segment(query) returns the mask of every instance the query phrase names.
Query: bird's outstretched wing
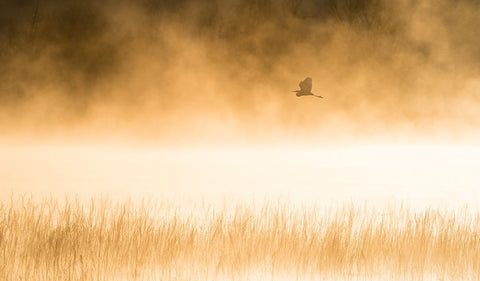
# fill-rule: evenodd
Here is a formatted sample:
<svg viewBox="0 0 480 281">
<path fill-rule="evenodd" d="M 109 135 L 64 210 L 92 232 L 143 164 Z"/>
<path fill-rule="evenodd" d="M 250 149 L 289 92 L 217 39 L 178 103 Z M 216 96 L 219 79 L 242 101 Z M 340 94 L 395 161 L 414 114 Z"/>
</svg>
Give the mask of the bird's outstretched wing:
<svg viewBox="0 0 480 281">
<path fill-rule="evenodd" d="M 312 79 L 309 77 L 307 77 L 307 78 L 299 83 L 300 88 L 302 92 L 310 93 L 312 88 Z"/>
</svg>

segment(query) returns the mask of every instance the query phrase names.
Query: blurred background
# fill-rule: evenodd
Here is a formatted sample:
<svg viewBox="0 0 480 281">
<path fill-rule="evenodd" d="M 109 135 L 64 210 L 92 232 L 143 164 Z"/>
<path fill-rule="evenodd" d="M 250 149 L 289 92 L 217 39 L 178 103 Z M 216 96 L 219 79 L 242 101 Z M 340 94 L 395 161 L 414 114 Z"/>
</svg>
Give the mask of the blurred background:
<svg viewBox="0 0 480 281">
<path fill-rule="evenodd" d="M 99 1 L 22 0 L 2 2 L 0 8 L 0 180 L 2 198 L 12 192 L 48 194 L 82 193 L 93 194 L 105 192 L 122 196 L 230 196 L 248 195 L 300 197 L 304 199 L 411 197 L 450 200 L 476 200 L 479 187 L 480 64 L 479 23 L 480 2 L 476 0 L 392 0 L 317 0 L 224 0 L 192 1 L 139 0 Z M 313 91 L 325 99 L 297 98 L 292 92 L 306 76 L 313 77 Z"/>
</svg>

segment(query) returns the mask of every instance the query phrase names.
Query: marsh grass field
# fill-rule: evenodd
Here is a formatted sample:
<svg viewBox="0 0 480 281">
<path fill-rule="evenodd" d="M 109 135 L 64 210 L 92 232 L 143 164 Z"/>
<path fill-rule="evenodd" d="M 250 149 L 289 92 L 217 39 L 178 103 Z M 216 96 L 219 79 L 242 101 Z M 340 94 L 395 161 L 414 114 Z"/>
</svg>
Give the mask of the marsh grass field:
<svg viewBox="0 0 480 281">
<path fill-rule="evenodd" d="M 89 280 L 478 280 L 480 276 L 480 212 L 466 206 L 462 208 L 413 208 L 403 201 L 378 207 L 365 203 L 346 203 L 342 205 L 296 205 L 274 200 L 254 203 L 226 202 L 222 208 L 204 203 L 187 208 L 167 202 L 114 200 L 104 197 L 96 197 L 87 202 L 75 198 L 36 200 L 26 197 L 13 197 L 0 205 L 0 280 L 51 281 Z"/>
</svg>

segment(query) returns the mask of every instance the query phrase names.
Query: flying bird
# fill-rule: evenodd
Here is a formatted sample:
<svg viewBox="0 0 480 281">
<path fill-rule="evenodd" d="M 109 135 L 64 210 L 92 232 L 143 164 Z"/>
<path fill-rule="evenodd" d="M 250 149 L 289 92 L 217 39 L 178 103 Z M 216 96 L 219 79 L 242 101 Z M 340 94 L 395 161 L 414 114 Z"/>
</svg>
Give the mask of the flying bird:
<svg viewBox="0 0 480 281">
<path fill-rule="evenodd" d="M 309 77 L 307 77 L 307 78 L 299 83 L 300 90 L 296 90 L 291 92 L 296 92 L 296 96 L 300 97 L 309 95 L 314 96 L 319 98 L 323 98 L 322 96 L 318 95 L 315 94 L 311 92 L 312 86 L 312 79 Z"/>
</svg>

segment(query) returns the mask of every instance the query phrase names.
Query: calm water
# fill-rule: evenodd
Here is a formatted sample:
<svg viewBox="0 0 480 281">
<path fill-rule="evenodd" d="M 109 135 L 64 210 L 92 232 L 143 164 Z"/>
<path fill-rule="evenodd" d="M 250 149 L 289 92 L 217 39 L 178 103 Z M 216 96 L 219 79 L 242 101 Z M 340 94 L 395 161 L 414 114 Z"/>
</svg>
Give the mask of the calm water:
<svg viewBox="0 0 480 281">
<path fill-rule="evenodd" d="M 1 145 L 0 150 L 0 197 L 9 198 L 11 193 L 30 193 L 36 195 L 48 195 L 61 196 L 75 193 L 82 197 L 105 193 L 117 197 L 146 197 L 179 199 L 220 198 L 227 196 L 246 198 L 284 197 L 294 200 L 320 201 L 362 199 L 402 199 L 451 203 L 478 203 L 480 195 L 480 146 L 358 146 L 306 148 L 243 149 L 171 149 L 167 150 L 147 148 L 112 146 L 49 146 Z"/>
</svg>

